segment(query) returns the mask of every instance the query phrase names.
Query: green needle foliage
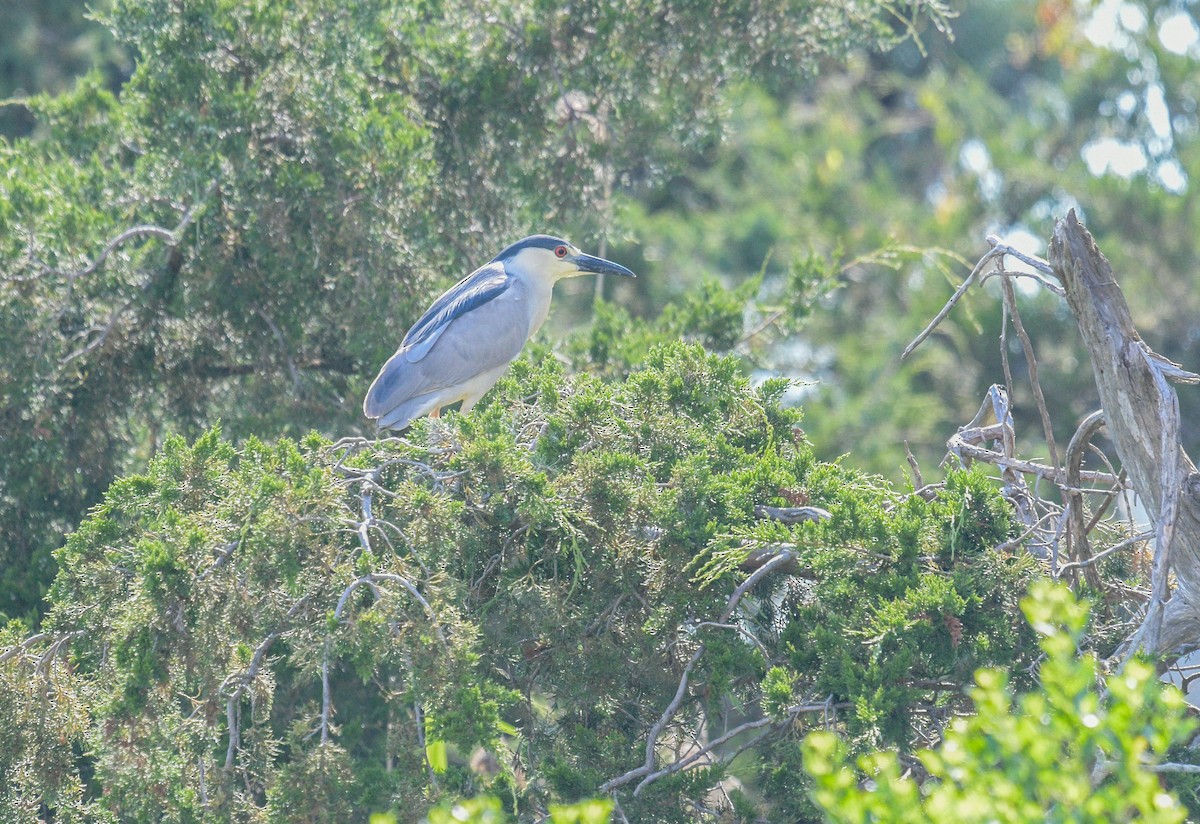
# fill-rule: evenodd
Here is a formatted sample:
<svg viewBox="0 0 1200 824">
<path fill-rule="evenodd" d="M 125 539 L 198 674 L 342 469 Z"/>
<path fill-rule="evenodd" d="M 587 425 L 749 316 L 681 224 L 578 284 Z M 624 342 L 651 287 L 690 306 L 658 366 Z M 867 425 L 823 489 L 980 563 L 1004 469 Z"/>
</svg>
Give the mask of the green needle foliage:
<svg viewBox="0 0 1200 824">
<path fill-rule="evenodd" d="M 133 65 L 123 86 L 95 71 L 61 94 L 36 95 L 20 105 L 28 137 L 0 140 L 0 516 L 0 615 L 34 620 L 54 569 L 52 553 L 115 478 L 142 469 L 171 433 L 193 439 L 219 419 L 233 439 L 355 431 L 364 424 L 357 405 L 370 378 L 429 299 L 513 240 L 532 231 L 557 231 L 589 246 L 609 224 L 606 191 L 656 176 L 717 133 L 726 85 L 741 78 L 815 72 L 819 60 L 860 47 L 884 47 L 907 36 L 884 21 L 912 14 L 942 24 L 946 13 L 938 2 L 906 4 L 903 12 L 880 0 L 705 5 L 636 0 L 573 3 L 521 0 L 500 3 L 307 0 L 110 0 L 96 12 Z M 37 32 L 31 13 L 0 11 L 4 30 Z M 68 12 L 60 0 L 42 12 Z"/>
<path fill-rule="evenodd" d="M 894 355 L 944 299 L 963 261 L 947 250 L 994 229 L 1033 228 L 1080 200 L 1123 271 L 1190 272 L 1195 212 L 1180 205 L 1198 171 L 1194 60 L 1156 43 L 1185 11 L 1168 2 L 1125 4 L 1149 21 L 1121 47 L 1085 43 L 1083 9 L 1036 2 L 971 6 L 955 41 L 921 32 L 947 22 L 940 2 L 679 3 L 660 0 L 345 2 L 328 0 L 114 0 L 96 6 L 114 38 L 101 47 L 134 62 L 0 112 L 21 117 L 0 155 L 0 616 L 22 616 L 0 631 L 0 821 L 267 821 L 604 819 L 604 795 L 628 820 L 681 821 L 731 814 L 741 820 L 820 821 L 835 800 L 848 815 L 970 820 L 995 804 L 1026 818 L 1179 820 L 1179 809 L 1145 768 L 1185 731 L 1177 706 L 1136 662 L 1098 694 L 1094 661 L 1074 659 L 1083 621 L 1065 600 L 1033 622 L 1066 624 L 1039 645 L 1016 607 L 1038 565 L 1014 552 L 1007 505 L 984 475 L 952 471 L 936 493 L 901 490 L 822 455 L 894 472 L 897 443 L 908 437 L 927 466 L 996 374 L 996 320 L 970 308 L 902 369 Z M 536 229 L 611 241 L 642 276 L 620 297 L 645 312 L 682 293 L 652 324 L 611 303 L 559 354 L 537 345 L 472 415 L 419 424 L 404 439 L 331 441 L 327 434 L 363 432 L 358 403 L 368 379 L 430 296 L 517 236 Z M 1143 312 L 1180 362 L 1197 348 L 1186 278 L 1157 278 Z M 778 379 L 751 386 L 743 364 L 712 351 L 796 361 L 824 386 L 809 399 L 806 437 Z M 1048 334 L 1061 378 L 1046 383 L 1056 422 L 1090 411 L 1091 383 L 1061 334 Z M 1115 134 L 1145 147 L 1149 166 L 1135 178 L 1090 174 L 1082 159 L 1089 140 Z M 815 727 L 835 729 L 878 786 L 865 795 L 830 738 L 813 738 L 806 773 L 802 740 Z M 828 59 L 918 36 L 902 48 L 809 83 Z M 1062 305 L 1049 297 L 1022 305 L 1028 327 L 1062 331 Z M 41 27 L 69 3 L 0 13 L 4 31 Z M 1168 136 L 1147 113 L 1162 98 L 1172 114 Z M 933 776 L 921 786 L 900 780 L 896 763 Z M 26 64 L 41 35 L 3 52 Z M 28 88 L 64 88 L 29 66 Z M 799 352 L 779 346 L 803 324 Z"/>
<path fill-rule="evenodd" d="M 980 669 L 970 694 L 977 714 L 953 720 L 939 749 L 918 751 L 915 765 L 910 756 L 903 768 L 918 767 L 927 777 L 923 784 L 902 775 L 901 761 L 893 751 L 859 757 L 857 764 L 871 779 L 871 788 L 863 789 L 857 772 L 847 764 L 845 747 L 832 732 L 813 733 L 805 743 L 805 768 L 816 781 L 813 797 L 831 822 L 927 822 L 964 821 L 1025 822 L 1111 822 L 1116 821 L 1183 822 L 1188 812 L 1149 768 L 1162 759 L 1171 745 L 1187 740 L 1196 724 L 1186 714 L 1182 693 L 1156 679 L 1153 666 L 1135 659 L 1101 686 L 1095 656 L 1077 651 L 1087 625 L 1088 609 L 1065 588 L 1042 581 L 1021 604 L 1029 623 L 1040 633 L 1043 655 L 1036 689 L 1015 694 L 1008 675 L 1000 669 Z"/>
<path fill-rule="evenodd" d="M 173 437 L 144 472 L 118 481 L 60 552 L 44 634 L 6 652 L 0 674 L 8 701 L 0 732 L 10 744 L 0 758 L 3 816 L 27 817 L 43 804 L 87 820 L 186 821 L 213 814 L 237 820 L 342 821 L 395 807 L 407 821 L 445 799 L 488 793 L 522 820 L 590 797 L 643 762 L 651 729 L 658 725 L 655 771 L 670 767 L 703 730 L 746 728 L 705 759 L 611 785 L 627 817 L 685 822 L 722 780 L 743 782 L 738 804 L 770 816 L 814 816 L 799 759 L 801 737 L 811 724 L 838 722 L 858 745 L 908 748 L 940 715 L 968 708 L 963 686 L 979 666 L 1029 667 L 1030 632 L 1011 619 L 1034 566 L 995 548 L 1011 536 L 1005 503 L 985 476 L 959 472 L 930 500 L 812 456 L 794 410 L 781 407 L 782 381 L 752 388 L 734 361 L 679 342 L 655 347 L 624 382 L 565 375 L 554 358 L 524 359 L 473 414 L 423 421 L 404 439 L 229 444 L 215 428 L 191 445 Z M 829 516 L 795 524 L 764 518 L 760 507 L 789 507 L 802 501 Z M 787 562 L 745 586 L 765 554 Z M 681 701 L 666 713 L 686 674 Z"/>
</svg>

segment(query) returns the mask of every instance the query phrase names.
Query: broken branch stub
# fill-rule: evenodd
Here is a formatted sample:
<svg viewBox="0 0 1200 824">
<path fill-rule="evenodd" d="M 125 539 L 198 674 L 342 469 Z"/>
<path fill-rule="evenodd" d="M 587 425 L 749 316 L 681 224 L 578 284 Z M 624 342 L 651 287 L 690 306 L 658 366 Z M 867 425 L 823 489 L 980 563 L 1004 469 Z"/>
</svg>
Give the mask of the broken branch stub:
<svg viewBox="0 0 1200 824">
<path fill-rule="evenodd" d="M 1109 434 L 1133 487 L 1144 502 L 1156 533 L 1151 600 L 1141 625 L 1118 653 L 1124 659 L 1140 649 L 1152 654 L 1169 654 L 1200 645 L 1200 475 L 1181 445 L 1178 398 L 1167 380 L 1193 381 L 1196 377 L 1151 351 L 1136 332 L 1127 304 L 1110 265 L 1072 210 L 1054 229 L 1049 258 L 1055 276 L 1060 280 L 1090 357 Z M 1171 592 L 1169 574 L 1174 573 L 1175 591 Z"/>
</svg>

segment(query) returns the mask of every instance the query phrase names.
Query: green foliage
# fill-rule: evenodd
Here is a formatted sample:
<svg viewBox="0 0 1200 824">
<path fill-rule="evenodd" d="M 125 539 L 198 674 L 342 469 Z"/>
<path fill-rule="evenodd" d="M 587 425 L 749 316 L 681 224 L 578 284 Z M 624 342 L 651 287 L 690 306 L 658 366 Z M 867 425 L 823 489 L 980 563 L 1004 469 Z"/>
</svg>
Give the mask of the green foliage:
<svg viewBox="0 0 1200 824">
<path fill-rule="evenodd" d="M 1154 349 L 1182 364 L 1200 364 L 1200 338 L 1192 334 L 1197 298 L 1185 273 L 1195 270 L 1197 215 L 1189 206 L 1200 170 L 1197 51 L 1168 37 L 1197 26 L 1191 8 L 1169 0 L 1101 4 L 1064 5 L 1036 0 L 961 4 L 950 38 L 931 31 L 882 55 L 862 56 L 809 82 L 759 83 L 732 89 L 725 136 L 676 173 L 621 195 L 618 207 L 627 236 L 619 250 L 644 257 L 635 266 L 658 306 L 697 290 L 705 279 L 716 277 L 728 286 L 763 279 L 747 324 L 759 333 L 738 349 L 765 370 L 814 382 L 804 393 L 807 430 L 821 458 L 844 455 L 855 465 L 897 479 L 904 465 L 902 446 L 906 440 L 928 476 L 943 456 L 947 434 L 971 419 L 989 385 L 1006 382 L 997 341 L 1001 332 L 997 284 L 970 293 L 934 335 L 903 363 L 898 355 L 947 300 L 985 250 L 987 234 L 999 234 L 1026 251 L 1043 254 L 1053 219 L 1076 207 L 1117 272 L 1139 328 Z M 1061 299 L 1042 290 L 1019 289 L 1021 317 L 1033 340 L 1044 392 L 1059 442 L 1098 404 L 1092 373 L 1082 362 L 1072 319 Z M 1036 454 L 1044 440 L 1023 354 L 1010 325 L 1008 355 L 1016 385 L 1009 387 L 1022 452 Z M 1183 420 L 1200 420 L 1200 395 L 1182 393 Z M 1200 428 L 1184 427 L 1190 453 L 1200 442 Z M 817 277 L 796 279 L 796 269 L 814 271 Z"/>
<path fill-rule="evenodd" d="M 0 90 L 0 136 L 27 135 L 36 125 L 31 113 L 13 102 L 13 98 L 49 92 L 58 93 L 67 90 L 77 78 L 95 67 L 103 72 L 107 83 L 115 89 L 128 70 L 128 57 L 122 53 L 109 32 L 89 18 L 88 8 L 105 8 L 109 4 L 104 0 L 86 6 L 76 0 L 42 0 L 37 3 L 6 3 L 0 8 Z"/>
<path fill-rule="evenodd" d="M 491 797 L 483 796 L 455 803 L 441 805 L 431 810 L 426 820 L 427 824 L 499 824 L 508 820 L 499 801 Z M 611 800 L 592 800 L 571 804 L 549 805 L 549 821 L 553 824 L 608 824 L 613 805 Z M 394 815 L 375 814 L 371 816 L 371 824 L 396 824 L 397 820 Z"/>
<path fill-rule="evenodd" d="M 1149 769 L 1175 744 L 1186 740 L 1196 724 L 1187 717 L 1182 693 L 1156 679 L 1153 666 L 1135 659 L 1100 688 L 1095 657 L 1077 652 L 1087 625 L 1088 609 L 1065 588 L 1040 581 L 1021 605 L 1029 624 L 1039 633 L 1045 660 L 1040 663 L 1038 686 L 1015 695 L 1005 671 L 981 668 L 970 693 L 976 714 L 953 719 L 939 748 L 917 752 L 918 762 L 902 762 L 894 751 L 861 756 L 856 764 L 872 781 L 864 789 L 855 770 L 846 763 L 846 750 L 835 734 L 815 732 L 805 742 L 805 768 L 816 781 L 813 796 L 829 821 L 849 822 L 1038 821 L 1106 822 L 1133 820 L 1183 822 L 1187 810 L 1161 786 L 1159 777 Z M 921 783 L 900 774 L 918 764 L 926 776 Z"/>
<path fill-rule="evenodd" d="M 730 352 L 741 339 L 746 306 L 757 286 L 753 280 L 735 289 L 725 289 L 716 280 L 706 280 L 693 292 L 668 305 L 660 317 L 652 321 L 635 320 L 619 305 L 602 302 L 595 304 L 592 323 L 583 334 L 571 336 L 564 350 L 574 370 L 591 372 L 607 378 L 624 377 L 637 365 L 641 363 L 655 346 L 678 340 L 696 342 L 713 351 Z"/>
<path fill-rule="evenodd" d="M 886 46 L 901 38 L 879 22 L 891 5 L 874 0 L 801 2 L 713 9 L 636 0 L 575 4 L 569 11 L 542 0 L 511 0 L 482 16 L 471 2 L 399 4 L 386 0 L 261 2 L 117 0 L 97 4 L 96 14 L 112 34 L 87 52 L 135 55 L 127 82 L 97 70 L 67 89 L 52 61 L 29 61 L 30 42 L 67 42 L 82 25 L 79 8 L 57 0 L 1 13 L 0 88 L 46 89 L 18 107 L 33 134 L 0 142 L 0 432 L 0 614 L 33 618 L 53 570 L 52 552 L 116 477 L 140 472 L 172 433 L 194 438 L 218 419 L 235 439 L 362 429 L 357 398 L 429 296 L 531 229 L 570 232 L 582 244 L 608 228 L 608 193 L 616 182 L 650 179 L 717 135 L 725 85 L 744 77 L 789 74 L 860 45 Z M 716 339 L 736 338 L 736 324 L 725 323 Z M 940 4 L 915 7 L 940 20 Z"/>
<path fill-rule="evenodd" d="M 728 796 L 740 819 L 817 820 L 799 741 L 812 724 L 836 725 L 854 753 L 893 748 L 902 758 L 989 695 L 1017 720 L 981 713 L 971 738 L 920 759 L 947 777 L 925 791 L 896 781 L 864 799 L 957 800 L 954 771 L 977 770 L 998 799 L 1037 787 L 1053 757 L 1071 766 L 1057 799 L 1155 801 L 1140 760 L 1166 746 L 1157 715 L 1174 718 L 1138 665 L 1101 700 L 1084 669 L 1043 665 L 1044 706 L 1033 707 L 1034 634 L 1013 616 L 1036 564 L 996 549 L 1013 537 L 1005 502 L 982 474 L 953 472 L 930 501 L 852 468 L 894 473 L 906 438 L 928 468 L 1000 373 L 993 295 L 973 295 L 906 366 L 895 357 L 966 270 L 952 249 L 988 231 L 1033 230 L 1077 201 L 1116 265 L 1155 348 L 1183 363 L 1196 360 L 1189 281 L 1156 273 L 1190 271 L 1195 217 L 1184 196 L 1198 169 L 1194 59 L 1159 43 L 1179 4 L 1125 4 L 1147 20 L 1101 45 L 1080 34 L 1085 8 L 1026 2 L 965 8 L 954 41 L 923 29 L 945 23 L 941 5 L 822 2 L 721 6 L 623 2 L 470 4 L 121 0 L 96 6 L 115 39 L 80 46 L 107 63 L 59 94 L 79 14 L 56 0 L 0 12 L 0 69 L 35 91 L 0 155 L 0 614 L 24 617 L 0 635 L 0 818 L 92 821 L 347 820 L 390 808 L 409 819 L 586 817 L 563 809 L 641 764 L 648 734 L 688 678 L 658 743 L 656 770 L 718 730 L 750 725 L 699 765 L 613 788 L 630 820 L 680 821 Z M 639 273 L 560 354 L 540 342 L 472 415 L 419 424 L 405 439 L 334 445 L 317 433 L 356 431 L 364 383 L 430 294 L 529 229 L 608 238 Z M 1024 323 L 1036 331 L 1052 415 L 1066 427 L 1094 402 L 1088 369 L 1078 369 L 1060 302 L 1024 296 Z M 1083 157 L 1090 142 L 1116 136 L 1146 153 L 1143 173 L 1092 175 Z M 922 41 L 812 76 L 823 59 L 911 34 Z M 759 507 L 804 504 L 828 510 L 830 518 L 792 525 L 761 517 Z M 787 563 L 730 602 L 757 566 L 784 552 Z M 1022 443 L 1032 438 L 1030 400 L 1011 388 Z M 748 364 L 820 383 L 749 382 Z M 1082 707 L 1101 721 L 1054 750 Z M 1055 721 L 1050 735 L 1029 742 L 1032 709 Z M 1008 680 L 966 686 L 979 666 L 1008 670 Z M 1017 737 L 1037 758 L 1002 759 L 996 748 Z M 28 636 L 57 565 L 44 633 Z M 1097 790 L 1081 779 L 1104 758 L 1110 773 Z M 69 34 L 12 41 L 7 33 L 51 29 Z M 806 438 L 787 403 L 804 396 Z M 117 48 L 137 56 L 123 84 Z M 1195 788 L 1167 778 L 1186 802 Z"/>
<path fill-rule="evenodd" d="M 431 824 L 498 824 L 506 820 L 500 803 L 496 798 L 481 797 L 452 804 L 442 805 L 430 811 L 427 821 Z"/>
<path fill-rule="evenodd" d="M 934 500 L 896 493 L 878 479 L 816 460 L 774 385 L 755 390 L 732 360 L 679 341 L 654 348 L 624 382 L 564 376 L 555 359 L 523 359 L 471 415 L 420 421 L 407 439 L 246 443 L 235 449 L 215 428 L 190 445 L 173 436 L 143 473 L 119 480 L 60 552 L 45 639 L 7 660 L 4 677 L 50 688 L 74 719 L 62 740 L 38 737 L 47 710 L 19 703 L 0 732 L 17 744 L 3 780 L 22 774 L 24 759 L 61 760 L 52 783 L 18 783 L 17 803 L 59 793 L 92 812 L 131 821 L 262 814 L 274 820 L 340 820 L 399 805 L 410 818 L 453 798 L 490 792 L 518 817 L 596 796 L 601 784 L 631 769 L 695 653 L 686 699 L 665 729 L 673 736 L 695 736 L 705 718 L 763 717 L 757 758 L 738 768 L 747 783 L 775 787 L 763 814 L 784 814 L 808 804 L 800 771 L 777 771 L 797 749 L 796 723 L 810 703 L 832 707 L 857 742 L 905 745 L 928 720 L 919 706 L 966 707 L 957 684 L 982 664 L 1028 665 L 1010 616 L 1031 566 L 995 550 L 1010 530 L 994 484 L 976 473 L 957 474 Z M 727 773 L 716 767 L 678 771 L 636 795 L 618 790 L 626 816 L 681 821 L 683 800 L 703 798 Z M 752 552 L 795 552 L 794 563 L 732 600 Z M 833 517 L 794 526 L 760 518 L 756 506 L 784 506 L 802 494 Z M 27 677 L 41 655 L 47 675 Z M 83 768 L 66 751 L 86 750 Z"/>
<path fill-rule="evenodd" d="M 358 785 L 358 777 L 348 753 L 336 744 L 324 743 L 313 747 L 298 750 L 297 756 L 281 767 L 277 776 L 267 791 L 266 820 L 273 822 L 308 822 L 312 824 L 348 821 L 359 818 L 361 789 Z"/>
<path fill-rule="evenodd" d="M 596 799 L 568 805 L 550 805 L 551 824 L 606 824 L 610 821 L 610 817 L 614 806 L 611 799 Z"/>
</svg>

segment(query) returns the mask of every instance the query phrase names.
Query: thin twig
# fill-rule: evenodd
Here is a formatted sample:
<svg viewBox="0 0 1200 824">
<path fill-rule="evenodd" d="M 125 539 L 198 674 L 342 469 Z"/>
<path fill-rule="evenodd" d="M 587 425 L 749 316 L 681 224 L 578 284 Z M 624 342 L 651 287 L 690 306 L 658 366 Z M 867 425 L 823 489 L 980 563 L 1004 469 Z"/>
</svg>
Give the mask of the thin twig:
<svg viewBox="0 0 1200 824">
<path fill-rule="evenodd" d="M 992 249 L 983 256 L 957 290 L 929 324 L 904 350 L 901 355 L 902 360 L 907 358 L 936 328 L 946 317 L 966 292 L 978 276 L 985 265 L 997 256 L 997 249 Z"/>
<path fill-rule="evenodd" d="M 1085 417 L 1068 444 L 1065 458 L 1066 486 L 1070 491 L 1064 491 L 1064 498 L 1070 502 L 1070 513 L 1067 536 L 1071 562 L 1056 572 L 1060 578 L 1064 568 L 1072 570 L 1082 568 L 1088 585 L 1098 591 L 1103 591 L 1103 583 L 1096 568 L 1085 562 L 1092 556 L 1084 521 L 1084 503 L 1083 494 L 1078 488 L 1080 484 L 1079 475 L 1082 463 L 1084 447 L 1104 425 L 1104 414 L 1100 409 Z M 1074 574 L 1071 583 L 1076 581 Z"/>
<path fill-rule="evenodd" d="M 690 676 L 705 651 L 705 644 L 700 644 L 684 667 L 673 698 L 649 732 L 647 738 L 645 759 L 643 763 L 620 776 L 605 782 L 599 788 L 600 792 L 609 793 L 624 785 L 654 773 L 654 769 L 658 740 L 682 704 L 686 695 Z M 724 624 L 728 622 L 745 594 L 766 576 L 772 573 L 776 567 L 789 563 L 796 558 L 796 552 L 789 550 L 784 550 L 753 572 L 730 596 L 717 623 Z"/>
<path fill-rule="evenodd" d="M 1061 577 L 1063 572 L 1076 568 L 1083 568 L 1097 563 L 1110 555 L 1142 542 L 1152 539 L 1156 533 L 1152 531 L 1140 533 L 1124 540 L 1084 560 L 1063 565 L 1057 571 L 1056 577 Z"/>
<path fill-rule="evenodd" d="M 1052 465 L 1058 466 L 1057 450 L 1050 416 L 1040 384 L 1036 358 L 1031 341 L 1021 321 L 1019 311 L 1016 304 L 1015 292 L 1007 276 L 1001 278 L 1003 288 L 1004 300 L 1010 304 L 1009 313 L 1025 354 L 1031 385 L 1042 422 L 1047 445 Z M 1003 265 L 1001 261 L 1001 271 L 1003 274 Z"/>
<path fill-rule="evenodd" d="M 1012 256 L 1025 263 L 1039 273 L 1053 276 L 1053 270 L 1048 262 L 1034 256 L 1029 256 L 1002 242 L 995 236 L 988 236 L 987 241 L 992 247 L 978 262 L 954 294 L 922 332 L 907 346 L 901 355 L 902 360 L 907 358 L 936 328 L 950 312 L 991 261 L 998 259 L 1002 262 L 1005 256 Z M 1060 296 L 1064 294 L 1063 288 L 1045 278 L 1035 277 L 1038 283 Z"/>
<path fill-rule="evenodd" d="M 925 486 L 918 462 L 911 450 L 907 438 L 903 442 L 907 461 L 913 473 L 913 484 L 914 490 L 922 490 Z"/>
</svg>

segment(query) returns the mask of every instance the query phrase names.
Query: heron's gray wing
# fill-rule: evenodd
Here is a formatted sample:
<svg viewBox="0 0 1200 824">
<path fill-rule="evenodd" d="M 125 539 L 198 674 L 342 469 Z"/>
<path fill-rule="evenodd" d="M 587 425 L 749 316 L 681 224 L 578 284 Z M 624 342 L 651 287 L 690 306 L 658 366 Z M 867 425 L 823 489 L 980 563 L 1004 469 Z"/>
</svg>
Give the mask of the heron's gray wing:
<svg viewBox="0 0 1200 824">
<path fill-rule="evenodd" d="M 529 302 L 518 283 L 493 300 L 477 307 L 467 315 L 451 321 L 421 361 L 409 366 L 419 373 L 430 388 L 437 388 L 458 386 L 506 365 L 520 353 L 528 337 L 529 325 Z"/>
<path fill-rule="evenodd" d="M 437 299 L 407 333 L 397 354 L 403 351 L 406 362 L 414 363 L 423 359 L 447 327 L 456 319 L 493 300 L 505 291 L 510 282 L 502 264 L 493 261 L 473 272 Z"/>
<path fill-rule="evenodd" d="M 482 288 L 458 291 L 469 282 L 465 280 L 438 301 L 418 324 L 426 323 L 426 318 L 443 318 L 440 322 L 429 320 L 427 331 L 410 332 L 403 345 L 383 366 L 364 399 L 364 412 L 369 418 L 380 418 L 415 397 L 462 385 L 505 366 L 520 353 L 528 334 L 530 302 L 519 282 L 508 281 L 507 286 L 486 285 Z M 420 357 L 409 357 L 413 347 L 421 348 Z"/>
</svg>

